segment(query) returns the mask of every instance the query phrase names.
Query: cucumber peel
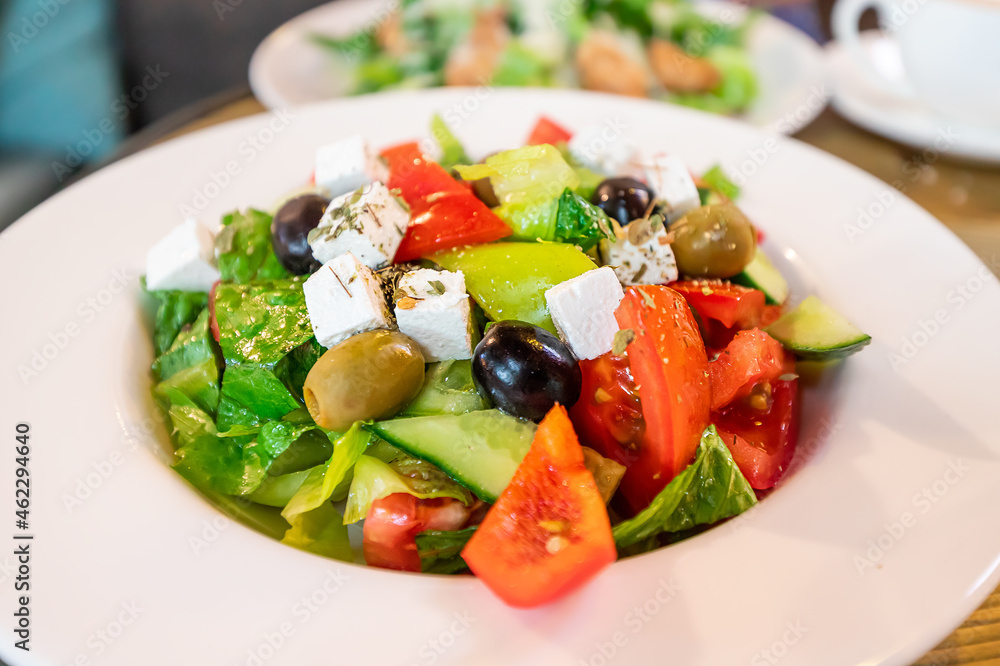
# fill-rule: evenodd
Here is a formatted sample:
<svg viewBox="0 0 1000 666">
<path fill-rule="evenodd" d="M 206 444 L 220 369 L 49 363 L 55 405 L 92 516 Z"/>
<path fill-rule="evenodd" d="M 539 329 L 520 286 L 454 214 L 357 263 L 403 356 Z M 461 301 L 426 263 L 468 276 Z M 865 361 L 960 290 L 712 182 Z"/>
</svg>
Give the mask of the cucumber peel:
<svg viewBox="0 0 1000 666">
<path fill-rule="evenodd" d="M 842 358 L 857 352 L 871 342 L 871 337 L 863 332 L 842 315 L 815 296 L 809 296 L 795 308 L 785 314 L 764 330 L 801 359 L 818 361 Z"/>
</svg>

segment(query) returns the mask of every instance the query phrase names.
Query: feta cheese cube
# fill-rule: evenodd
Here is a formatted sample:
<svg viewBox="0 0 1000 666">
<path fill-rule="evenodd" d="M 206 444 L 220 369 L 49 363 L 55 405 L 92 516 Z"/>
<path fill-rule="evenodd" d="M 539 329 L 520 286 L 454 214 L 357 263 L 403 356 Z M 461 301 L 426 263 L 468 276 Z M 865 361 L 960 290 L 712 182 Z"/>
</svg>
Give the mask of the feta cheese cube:
<svg viewBox="0 0 1000 666">
<path fill-rule="evenodd" d="M 625 294 L 619 280 L 612 268 L 604 267 L 593 270 L 554 286 L 545 292 L 545 298 L 552 318 L 560 337 L 578 359 L 593 359 L 611 350 L 619 327 L 614 313 Z"/>
<path fill-rule="evenodd" d="M 624 172 L 634 152 L 634 147 L 624 134 L 622 129 L 611 123 L 603 125 L 596 125 L 588 127 L 574 134 L 567 144 L 568 151 L 575 160 L 587 168 L 606 175 L 618 175 Z"/>
<path fill-rule="evenodd" d="M 369 149 L 363 137 L 357 135 L 322 147 L 317 150 L 315 166 L 315 184 L 328 192 L 329 196 L 336 197 L 371 183 L 376 180 L 386 180 L 388 176 L 387 168 L 377 155 Z"/>
<path fill-rule="evenodd" d="M 317 341 L 326 348 L 330 348 L 356 334 L 367 331 L 392 327 L 389 314 L 381 287 L 373 272 L 353 255 L 348 252 L 326 263 L 305 281 L 303 288 L 307 309 Z"/>
<path fill-rule="evenodd" d="M 689 211 L 700 206 L 700 199 L 696 185 L 685 163 L 678 156 L 657 155 L 643 165 L 647 181 L 659 200 L 665 203 L 670 221 L 677 219 Z"/>
<path fill-rule="evenodd" d="M 410 216 L 408 208 L 391 194 L 383 183 L 375 182 L 367 186 L 334 199 L 327 208 L 316 229 L 309 233 L 309 242 L 314 256 L 321 264 L 349 252 L 370 268 L 375 269 L 388 265 L 392 260 L 406 232 Z"/>
<path fill-rule="evenodd" d="M 198 292 L 207 292 L 221 276 L 215 265 L 214 235 L 193 218 L 188 218 L 149 250 L 147 254 L 146 277 L 146 285 L 149 290 L 174 290 Z"/>
<path fill-rule="evenodd" d="M 418 269 L 401 276 L 396 292 L 401 296 L 396 302 L 395 314 L 399 330 L 417 342 L 427 362 L 455 359 L 470 359 L 473 351 L 471 319 L 471 305 L 466 290 L 464 275 L 461 271 L 456 272 Z"/>
<path fill-rule="evenodd" d="M 613 243 L 602 241 L 601 254 L 603 263 L 613 268 L 621 283 L 627 286 L 646 284 L 663 284 L 677 280 L 678 274 L 676 262 L 665 226 L 661 222 L 651 233 L 647 232 L 644 238 L 635 238 L 635 234 L 631 233 Z M 630 233 L 633 225 L 643 224 L 637 220 L 625 228 Z"/>
</svg>

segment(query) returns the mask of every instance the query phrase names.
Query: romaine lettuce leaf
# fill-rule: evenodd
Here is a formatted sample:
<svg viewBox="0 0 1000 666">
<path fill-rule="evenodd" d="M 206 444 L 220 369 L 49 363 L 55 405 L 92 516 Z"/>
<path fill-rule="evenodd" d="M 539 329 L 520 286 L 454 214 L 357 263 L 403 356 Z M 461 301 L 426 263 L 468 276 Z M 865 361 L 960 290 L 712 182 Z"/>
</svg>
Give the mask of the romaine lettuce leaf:
<svg viewBox="0 0 1000 666">
<path fill-rule="evenodd" d="M 254 280 L 264 280 L 286 278 L 288 274 L 274 253 L 271 238 L 271 227 L 272 217 L 266 213 L 249 208 L 246 212 L 235 211 L 225 216 L 222 221 L 222 228 L 216 238 L 216 248 L 219 252 L 218 267 L 223 282 L 247 283 Z"/>
<path fill-rule="evenodd" d="M 306 307 L 301 277 L 288 280 L 271 280 L 245 285 L 222 283 L 216 291 L 215 311 L 220 333 L 220 344 L 226 363 L 275 363 L 314 336 Z"/>
<path fill-rule="evenodd" d="M 312 367 L 326 350 L 313 338 L 310 339 L 293 349 L 274 365 L 274 373 L 296 399 L 304 404 L 304 399 L 302 390 L 307 376 Z"/>
<path fill-rule="evenodd" d="M 609 218 L 602 210 L 571 190 L 566 188 L 560 197 L 553 240 L 578 245 L 585 251 L 599 243 L 602 239 L 615 240 Z"/>
<path fill-rule="evenodd" d="M 220 399 L 219 370 L 213 355 L 195 364 L 172 373 L 169 377 L 155 386 L 154 392 L 157 397 L 169 404 L 171 391 L 179 391 L 193 401 L 197 407 L 214 416 L 218 408 Z"/>
<path fill-rule="evenodd" d="M 341 516 L 329 502 L 324 502 L 310 511 L 294 515 L 289 521 L 290 527 L 282 539 L 282 543 L 323 556 L 348 562 L 354 561 L 347 530 Z"/>
<path fill-rule="evenodd" d="M 448 497 L 460 500 L 468 507 L 473 501 L 473 495 L 433 465 L 417 458 L 403 457 L 387 464 L 372 456 L 362 455 L 356 464 L 345 511 L 344 522 L 350 524 L 365 519 L 373 502 L 395 493 L 407 493 L 422 499 L 438 497 Z"/>
<path fill-rule="evenodd" d="M 509 41 L 501 56 L 497 67 L 492 76 L 491 83 L 502 86 L 523 86 L 544 87 L 551 86 L 553 82 L 552 68 L 545 58 L 534 52 L 519 41 L 515 39 Z"/>
<path fill-rule="evenodd" d="M 157 309 L 154 317 L 153 330 L 154 355 L 158 357 L 168 350 L 185 325 L 194 323 L 207 305 L 208 295 L 202 292 L 192 292 L 159 290 L 146 292 L 157 301 Z M 142 285 L 145 290 L 145 281 L 143 277 Z"/>
<path fill-rule="evenodd" d="M 478 527 L 474 526 L 460 530 L 452 531 L 424 531 L 417 534 L 415 539 L 421 562 L 421 569 L 424 573 L 447 574 L 455 574 L 467 571 L 468 567 L 461 556 L 461 552 Z"/>
<path fill-rule="evenodd" d="M 735 463 L 728 449 L 713 426 L 708 427 L 703 434 L 694 461 L 671 481 L 654 499 L 651 505 L 635 516 L 614 526 L 612 532 L 619 550 L 626 548 L 663 532 L 677 532 L 701 525 L 711 524 L 741 513 L 757 503 L 755 494 Z"/>
<path fill-rule="evenodd" d="M 209 312 L 207 308 L 203 308 L 193 323 L 181 329 L 167 350 L 153 362 L 152 369 L 156 377 L 162 381 L 182 370 L 198 364 L 208 359 L 216 360 L 209 327 Z"/>
<path fill-rule="evenodd" d="M 267 476 L 255 490 L 247 498 L 262 505 L 281 508 L 285 507 L 298 490 L 312 471 L 312 468 L 277 476 Z"/>
<path fill-rule="evenodd" d="M 722 169 L 720 165 L 716 164 L 703 174 L 702 180 L 713 189 L 731 200 L 736 200 L 740 194 L 740 189 L 726 174 Z"/>
<path fill-rule="evenodd" d="M 269 366 L 251 363 L 235 363 L 226 367 L 223 376 L 218 412 L 218 426 L 224 430 L 236 425 L 255 426 L 271 420 L 279 420 L 300 407 L 300 404 L 276 376 Z"/>
<path fill-rule="evenodd" d="M 371 436 L 362 428 L 362 424 L 358 421 L 346 433 L 338 437 L 333 445 L 333 453 L 327 464 L 313 469 L 283 510 L 281 515 L 291 523 L 295 516 L 311 511 L 328 501 L 360 458 L 368 445 Z M 330 434 L 331 440 L 335 434 Z"/>
<path fill-rule="evenodd" d="M 438 162 L 447 170 L 457 164 L 466 163 L 470 161 L 461 143 L 454 134 L 439 114 L 434 113 L 431 120 L 431 135 L 441 149 L 441 156 Z"/>
</svg>

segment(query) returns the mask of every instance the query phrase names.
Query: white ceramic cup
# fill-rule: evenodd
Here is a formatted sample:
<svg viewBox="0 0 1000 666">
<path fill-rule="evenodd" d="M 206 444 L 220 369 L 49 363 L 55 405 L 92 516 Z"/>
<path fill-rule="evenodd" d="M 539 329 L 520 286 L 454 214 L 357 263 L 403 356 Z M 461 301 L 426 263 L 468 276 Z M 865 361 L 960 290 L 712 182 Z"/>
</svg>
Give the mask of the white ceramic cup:
<svg viewBox="0 0 1000 666">
<path fill-rule="evenodd" d="M 917 99 L 947 118 L 1000 129 L 1000 0 L 838 0 L 832 13 L 832 29 L 834 36 L 878 85 L 900 96 Z M 889 80 L 877 70 L 859 40 L 858 24 L 862 13 L 869 7 L 876 8 L 883 31 L 898 44 L 905 69 L 905 82 Z"/>
</svg>

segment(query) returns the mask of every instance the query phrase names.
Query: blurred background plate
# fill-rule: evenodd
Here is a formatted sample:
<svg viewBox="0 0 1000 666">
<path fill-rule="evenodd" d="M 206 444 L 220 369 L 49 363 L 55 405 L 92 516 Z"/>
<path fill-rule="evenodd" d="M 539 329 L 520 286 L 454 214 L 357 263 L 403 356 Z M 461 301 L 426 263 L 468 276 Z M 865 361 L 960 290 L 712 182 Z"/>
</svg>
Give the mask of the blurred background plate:
<svg viewBox="0 0 1000 666">
<path fill-rule="evenodd" d="M 304 13 L 278 28 L 261 43 L 252 57 L 249 72 L 250 85 L 258 99 L 271 109 L 331 99 L 348 94 L 352 71 L 310 40 L 311 35 L 318 34 L 344 37 L 373 24 L 374 18 L 383 14 L 389 4 L 382 0 L 339 0 Z M 791 25 L 769 15 L 760 14 L 749 31 L 748 48 L 758 78 L 759 94 L 742 118 L 758 126 L 784 134 L 791 134 L 808 124 L 824 109 L 830 97 L 822 51 L 815 41 Z M 738 22 L 746 15 L 746 7 L 735 3 L 710 1 L 696 4 L 705 15 L 729 22 Z"/>
</svg>

